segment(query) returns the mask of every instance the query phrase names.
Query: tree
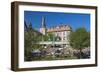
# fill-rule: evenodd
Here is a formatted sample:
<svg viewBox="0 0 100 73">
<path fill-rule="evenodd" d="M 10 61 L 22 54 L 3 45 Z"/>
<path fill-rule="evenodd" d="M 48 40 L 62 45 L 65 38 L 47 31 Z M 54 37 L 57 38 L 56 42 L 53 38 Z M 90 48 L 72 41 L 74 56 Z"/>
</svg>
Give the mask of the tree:
<svg viewBox="0 0 100 73">
<path fill-rule="evenodd" d="M 52 33 L 48 33 L 47 36 L 48 34 L 48 39 L 49 41 L 53 41 L 55 37 L 56 36 Z"/>
<path fill-rule="evenodd" d="M 47 34 L 42 36 L 43 41 L 53 41 L 55 37 L 56 36 L 52 33 L 47 33 Z"/>
<path fill-rule="evenodd" d="M 84 47 L 89 47 L 90 45 L 90 33 L 85 30 L 87 29 L 83 28 L 79 28 L 75 31 L 71 32 L 69 39 L 70 40 L 70 44 L 72 47 L 72 48 L 80 50 L 80 58 L 82 58 L 82 49 L 86 48 Z"/>
<path fill-rule="evenodd" d="M 32 47 L 32 41 L 33 37 L 32 36 L 32 26 L 31 22 L 29 26 L 28 27 L 26 23 L 25 22 L 26 31 L 24 31 L 25 33 L 24 32 L 25 40 L 25 60 L 30 60 L 31 53 Z"/>
<path fill-rule="evenodd" d="M 42 35 L 43 42 L 44 41 L 48 41 L 49 39 L 50 38 L 46 35 Z"/>
<path fill-rule="evenodd" d="M 39 33 L 32 28 L 32 24 L 30 23 L 28 27 L 26 23 L 25 22 L 25 26 L 26 28 L 24 32 L 25 40 L 25 60 L 30 60 L 31 58 L 31 54 L 32 50 L 37 49 L 39 49 L 41 46 L 38 44 L 36 44 L 40 41 L 41 37 L 40 35 L 39 37 Z"/>
</svg>

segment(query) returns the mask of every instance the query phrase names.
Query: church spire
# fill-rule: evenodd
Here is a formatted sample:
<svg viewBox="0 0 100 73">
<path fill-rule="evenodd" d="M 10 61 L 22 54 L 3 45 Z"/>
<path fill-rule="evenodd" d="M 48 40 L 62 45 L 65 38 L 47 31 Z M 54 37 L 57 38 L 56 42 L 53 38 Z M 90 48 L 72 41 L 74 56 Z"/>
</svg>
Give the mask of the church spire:
<svg viewBox="0 0 100 73">
<path fill-rule="evenodd" d="M 42 17 L 41 26 L 40 31 L 44 36 L 46 33 L 46 26 L 45 19 L 46 18 Z"/>
<path fill-rule="evenodd" d="M 45 17 L 42 17 L 42 28 L 46 28 L 45 19 Z"/>
</svg>

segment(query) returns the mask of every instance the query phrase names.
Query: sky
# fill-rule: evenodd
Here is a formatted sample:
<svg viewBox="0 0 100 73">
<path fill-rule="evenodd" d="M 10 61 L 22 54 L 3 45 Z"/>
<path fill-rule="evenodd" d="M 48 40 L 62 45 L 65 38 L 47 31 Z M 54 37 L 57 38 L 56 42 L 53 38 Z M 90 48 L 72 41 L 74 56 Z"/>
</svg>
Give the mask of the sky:
<svg viewBox="0 0 100 73">
<path fill-rule="evenodd" d="M 68 13 L 54 12 L 46 12 L 32 11 L 24 11 L 24 20 L 25 20 L 27 25 L 29 25 L 29 23 L 32 23 L 32 27 L 36 29 L 39 29 L 41 27 L 42 17 L 46 17 L 45 18 L 46 27 L 48 28 L 60 25 L 62 24 L 69 25 L 71 26 L 72 30 L 76 30 L 78 28 L 82 27 L 86 28 L 87 31 L 90 31 L 90 14 L 76 13 Z"/>
</svg>

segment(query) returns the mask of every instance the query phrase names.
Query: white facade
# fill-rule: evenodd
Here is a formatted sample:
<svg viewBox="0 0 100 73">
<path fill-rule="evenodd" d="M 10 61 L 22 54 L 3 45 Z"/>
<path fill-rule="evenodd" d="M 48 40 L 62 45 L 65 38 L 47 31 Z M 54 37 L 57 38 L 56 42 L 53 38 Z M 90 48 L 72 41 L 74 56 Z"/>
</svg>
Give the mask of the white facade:
<svg viewBox="0 0 100 73">
<path fill-rule="evenodd" d="M 68 41 L 69 37 L 69 35 L 71 31 L 60 31 L 58 32 L 52 32 L 56 35 L 54 36 L 57 36 L 61 38 L 61 41 Z"/>
</svg>

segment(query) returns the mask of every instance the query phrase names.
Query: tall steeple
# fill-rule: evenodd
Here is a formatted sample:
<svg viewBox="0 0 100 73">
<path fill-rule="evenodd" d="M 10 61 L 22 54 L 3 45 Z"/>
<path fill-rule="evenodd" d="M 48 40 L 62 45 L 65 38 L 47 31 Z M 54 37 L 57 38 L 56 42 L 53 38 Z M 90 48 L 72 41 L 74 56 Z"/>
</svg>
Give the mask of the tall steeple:
<svg viewBox="0 0 100 73">
<path fill-rule="evenodd" d="M 46 28 L 45 19 L 46 18 L 42 16 L 42 28 Z"/>
<path fill-rule="evenodd" d="M 40 32 L 44 35 L 46 35 L 46 26 L 45 19 L 46 18 L 42 17 L 41 25 Z"/>
</svg>

